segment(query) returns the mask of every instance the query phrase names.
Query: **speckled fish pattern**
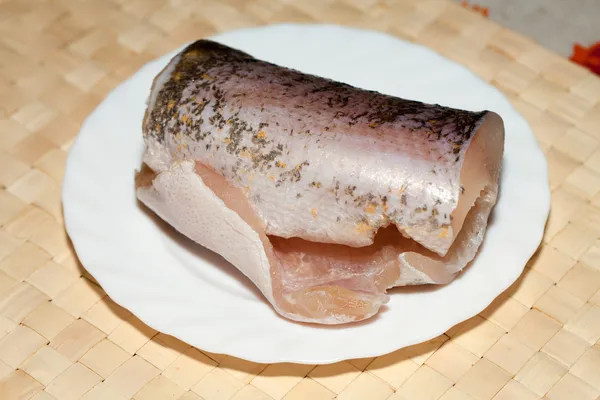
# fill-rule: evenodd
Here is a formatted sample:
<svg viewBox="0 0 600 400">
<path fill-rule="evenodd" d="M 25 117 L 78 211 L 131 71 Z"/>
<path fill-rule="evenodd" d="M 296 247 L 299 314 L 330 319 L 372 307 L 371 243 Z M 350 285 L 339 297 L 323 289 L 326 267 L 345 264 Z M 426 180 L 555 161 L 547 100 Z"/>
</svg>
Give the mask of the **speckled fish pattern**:
<svg viewBox="0 0 600 400">
<path fill-rule="evenodd" d="M 317 242 L 344 244 L 357 247 L 369 245 L 378 229 L 393 224 L 405 235 L 441 255 L 445 254 L 455 237 L 450 224 L 461 191 L 460 170 L 472 137 L 485 118 L 487 111 L 473 112 L 399 98 L 304 73 L 259 60 L 243 52 L 209 40 L 199 40 L 188 46 L 174 58 L 157 79 L 143 123 L 143 132 L 147 147 L 146 161 L 157 173 L 179 160 L 192 159 L 212 168 L 244 192 L 265 225 L 267 234 L 288 238 L 298 237 Z"/>
</svg>

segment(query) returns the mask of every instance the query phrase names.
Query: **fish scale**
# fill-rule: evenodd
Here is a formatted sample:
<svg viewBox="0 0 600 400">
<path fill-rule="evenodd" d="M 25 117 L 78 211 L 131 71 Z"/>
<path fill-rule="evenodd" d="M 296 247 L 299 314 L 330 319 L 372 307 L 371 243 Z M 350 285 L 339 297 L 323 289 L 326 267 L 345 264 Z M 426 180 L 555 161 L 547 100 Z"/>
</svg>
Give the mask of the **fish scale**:
<svg viewBox="0 0 600 400">
<path fill-rule="evenodd" d="M 173 159 L 194 158 L 218 170 L 235 185 L 246 189 L 267 226 L 268 234 L 284 237 L 300 237 L 314 241 L 361 246 L 370 245 L 379 227 L 393 224 L 424 246 L 443 255 L 449 248 L 457 232 L 442 233 L 452 229 L 451 214 L 458 201 L 460 186 L 460 167 L 473 133 L 481 125 L 487 113 L 458 110 L 389 96 L 284 68 L 256 59 L 245 53 L 207 40 L 199 40 L 185 49 L 166 82 L 160 89 L 145 124 L 144 133 L 148 139 L 169 143 Z M 337 185 L 346 188 L 356 186 L 356 194 L 338 198 L 330 185 Z M 286 204 L 276 211 L 264 204 Z M 322 214 L 337 216 L 323 224 Z M 432 187 L 423 189 L 422 181 L 429 181 Z M 315 180 L 323 182 L 321 187 L 310 186 Z M 365 203 L 364 196 L 370 196 L 374 201 Z"/>
</svg>

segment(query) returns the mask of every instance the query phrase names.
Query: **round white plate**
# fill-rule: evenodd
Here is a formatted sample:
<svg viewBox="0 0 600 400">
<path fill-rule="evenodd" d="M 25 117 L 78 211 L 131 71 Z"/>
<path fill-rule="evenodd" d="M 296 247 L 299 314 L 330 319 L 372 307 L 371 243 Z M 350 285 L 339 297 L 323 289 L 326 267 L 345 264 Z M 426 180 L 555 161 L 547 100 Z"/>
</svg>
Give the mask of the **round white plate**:
<svg viewBox="0 0 600 400">
<path fill-rule="evenodd" d="M 461 66 L 425 48 L 379 33 L 327 25 L 279 25 L 235 31 L 212 38 L 271 62 L 393 95 L 471 110 L 491 109 L 503 117 L 506 129 L 506 140 L 500 199 L 493 212 L 484 244 L 474 263 L 448 286 L 392 290 L 390 303 L 373 319 L 354 325 L 331 327 L 298 324 L 279 317 L 245 277 L 223 259 L 182 237 L 139 206 L 134 195 L 134 170 L 139 168 L 143 147 L 141 123 L 152 79 L 175 53 L 169 54 L 147 65 L 111 93 L 85 122 L 69 156 L 63 191 L 63 200 L 66 226 L 81 262 L 115 301 L 132 312 L 150 326 L 206 351 L 227 354 L 257 362 L 329 363 L 344 359 L 378 356 L 440 335 L 454 325 L 480 312 L 497 296 L 515 281 L 540 243 L 550 203 L 546 161 L 528 125 L 501 93 Z"/>
</svg>

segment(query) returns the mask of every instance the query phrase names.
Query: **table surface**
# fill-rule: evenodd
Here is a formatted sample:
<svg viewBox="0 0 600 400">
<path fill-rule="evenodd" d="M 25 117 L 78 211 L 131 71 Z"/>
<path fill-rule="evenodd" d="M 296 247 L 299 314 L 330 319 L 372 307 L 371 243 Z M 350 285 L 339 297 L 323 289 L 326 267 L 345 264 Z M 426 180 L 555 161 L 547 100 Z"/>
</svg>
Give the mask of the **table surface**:
<svg viewBox="0 0 600 400">
<path fill-rule="evenodd" d="M 373 400 L 546 399 L 595 400 L 600 394 L 600 98 L 600 79 L 541 46 L 447 0 L 279 0 L 172 0 L 166 3 L 159 0 L 0 0 L 0 398 L 5 399 L 248 399 L 368 399 Z M 483 312 L 435 339 L 379 358 L 352 360 L 324 366 L 285 364 L 263 365 L 202 351 L 152 329 L 113 302 L 78 262 L 64 230 L 59 191 L 67 153 L 83 119 L 113 88 L 147 62 L 185 42 L 226 30 L 282 22 L 327 22 L 380 30 L 427 46 L 464 65 L 503 91 L 530 123 L 549 162 L 553 207 L 541 249 L 527 266 L 521 278 Z"/>
</svg>

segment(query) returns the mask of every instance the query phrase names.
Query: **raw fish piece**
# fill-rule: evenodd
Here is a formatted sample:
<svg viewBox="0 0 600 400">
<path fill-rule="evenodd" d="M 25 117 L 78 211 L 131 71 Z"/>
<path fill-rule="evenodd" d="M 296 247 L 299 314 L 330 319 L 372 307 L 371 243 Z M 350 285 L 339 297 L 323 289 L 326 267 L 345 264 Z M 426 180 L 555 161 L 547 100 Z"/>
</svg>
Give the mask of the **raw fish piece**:
<svg viewBox="0 0 600 400">
<path fill-rule="evenodd" d="M 143 125 L 146 148 L 136 182 L 138 198 L 183 234 L 226 258 L 254 282 L 279 313 L 294 320 L 324 323 L 342 323 L 369 318 L 387 301 L 386 289 L 401 285 L 450 282 L 475 255 L 483 239 L 489 214 L 496 201 L 505 133 L 501 117 L 490 111 L 473 112 L 401 99 L 277 66 L 254 58 L 242 52 L 211 41 L 199 40 L 180 52 L 154 80 Z"/>
</svg>

